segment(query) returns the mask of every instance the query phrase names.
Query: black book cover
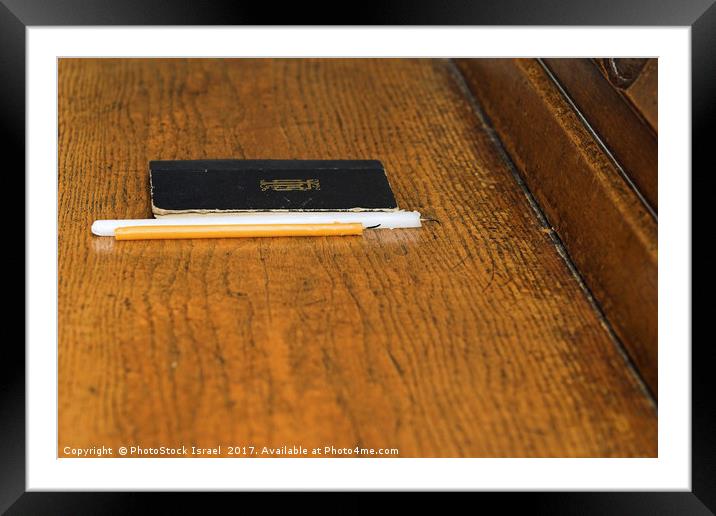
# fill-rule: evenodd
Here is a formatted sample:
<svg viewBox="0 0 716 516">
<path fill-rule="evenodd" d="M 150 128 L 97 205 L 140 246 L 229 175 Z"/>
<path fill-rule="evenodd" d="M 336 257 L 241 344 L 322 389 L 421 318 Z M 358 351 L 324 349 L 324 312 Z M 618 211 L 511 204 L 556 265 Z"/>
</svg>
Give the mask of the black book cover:
<svg viewBox="0 0 716 516">
<path fill-rule="evenodd" d="M 150 172 L 152 208 L 155 215 L 183 213 L 211 213 L 253 211 L 386 211 L 399 209 L 381 163 L 375 160 L 184 160 L 180 161 L 150 161 Z"/>
</svg>

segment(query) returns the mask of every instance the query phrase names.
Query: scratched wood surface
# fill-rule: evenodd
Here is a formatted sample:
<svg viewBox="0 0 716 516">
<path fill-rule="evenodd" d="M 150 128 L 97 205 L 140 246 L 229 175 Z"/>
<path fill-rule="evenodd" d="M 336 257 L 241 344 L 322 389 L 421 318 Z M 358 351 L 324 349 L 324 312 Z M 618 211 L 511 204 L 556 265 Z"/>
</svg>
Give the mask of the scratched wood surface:
<svg viewBox="0 0 716 516">
<path fill-rule="evenodd" d="M 479 99 L 506 148 L 548 219 L 559 235 L 575 264 L 654 395 L 658 394 L 658 223 L 584 125 L 542 65 L 536 59 L 481 59 L 459 62 L 466 80 Z"/>
<path fill-rule="evenodd" d="M 593 59 L 581 58 L 549 58 L 542 60 L 613 155 L 634 187 L 642 196 L 655 213 L 658 209 L 658 137 L 654 130 L 633 106 L 625 91 L 615 86 L 600 72 L 600 68 Z M 656 106 L 656 90 L 652 102 Z"/>
<path fill-rule="evenodd" d="M 438 60 L 71 60 L 59 62 L 59 374 L 58 455 L 69 456 L 64 447 L 128 446 L 207 447 L 266 446 L 397 448 L 401 457 L 656 456 L 657 412 L 530 206 L 487 127 L 481 121 L 452 62 Z M 302 158 L 383 160 L 400 207 L 421 211 L 427 220 L 422 229 L 369 231 L 362 237 L 117 242 L 90 235 L 90 223 L 97 218 L 141 218 L 150 216 L 147 161 L 191 158 Z"/>
</svg>

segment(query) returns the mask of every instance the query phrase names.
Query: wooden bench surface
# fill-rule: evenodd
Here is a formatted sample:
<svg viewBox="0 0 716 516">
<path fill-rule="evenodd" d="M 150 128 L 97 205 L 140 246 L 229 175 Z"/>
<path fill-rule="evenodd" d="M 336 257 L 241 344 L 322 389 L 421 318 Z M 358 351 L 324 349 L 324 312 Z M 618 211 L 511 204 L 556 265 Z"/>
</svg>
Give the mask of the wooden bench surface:
<svg viewBox="0 0 716 516">
<path fill-rule="evenodd" d="M 59 64 L 59 457 L 65 446 L 223 446 L 268 446 L 399 448 L 400 457 L 656 456 L 657 410 L 528 202 L 489 127 L 483 124 L 454 64 L 447 60 L 136 60 L 63 59 Z M 383 161 L 400 207 L 421 212 L 426 220 L 422 229 L 367 231 L 364 237 L 342 237 L 119 242 L 90 235 L 90 224 L 97 218 L 149 218 L 148 160 L 201 158 L 376 159 Z"/>
</svg>

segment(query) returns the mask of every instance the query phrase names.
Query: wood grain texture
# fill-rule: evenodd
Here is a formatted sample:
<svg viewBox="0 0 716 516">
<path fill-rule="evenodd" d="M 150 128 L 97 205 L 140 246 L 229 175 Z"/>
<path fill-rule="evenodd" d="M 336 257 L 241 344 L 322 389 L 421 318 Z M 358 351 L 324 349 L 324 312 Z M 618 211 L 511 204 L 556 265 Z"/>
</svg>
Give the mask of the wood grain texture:
<svg viewBox="0 0 716 516">
<path fill-rule="evenodd" d="M 658 59 L 654 58 L 645 59 L 617 58 L 599 59 L 600 69 L 608 80 L 623 94 L 646 121 L 654 132 L 658 133 Z"/>
<path fill-rule="evenodd" d="M 633 108 L 629 100 L 603 76 L 593 59 L 550 58 L 543 61 L 613 155 L 637 190 L 654 211 L 658 211 L 658 146 L 657 137 L 653 130 Z"/>
<path fill-rule="evenodd" d="M 64 60 L 59 62 L 59 456 L 65 456 L 64 446 L 133 446 L 224 446 L 228 445 L 398 448 L 401 457 L 656 456 L 656 411 L 516 183 L 489 130 L 480 122 L 451 62 L 439 60 Z M 150 159 L 259 158 L 378 159 L 383 161 L 400 206 L 430 218 L 420 230 L 370 230 L 362 237 L 118 242 L 90 235 L 90 224 L 96 218 L 137 218 L 150 216 L 147 163 Z"/>
<path fill-rule="evenodd" d="M 635 80 L 624 92 L 627 97 L 647 121 L 655 132 L 658 132 L 658 59 L 653 58 L 648 60 L 638 77 Z"/>
<path fill-rule="evenodd" d="M 601 306 L 653 393 L 658 393 L 657 300 L 657 223 L 574 111 L 541 64 L 535 59 L 481 59 L 460 62 L 469 84 L 480 100 L 530 189 L 567 248 L 572 259 Z"/>
</svg>

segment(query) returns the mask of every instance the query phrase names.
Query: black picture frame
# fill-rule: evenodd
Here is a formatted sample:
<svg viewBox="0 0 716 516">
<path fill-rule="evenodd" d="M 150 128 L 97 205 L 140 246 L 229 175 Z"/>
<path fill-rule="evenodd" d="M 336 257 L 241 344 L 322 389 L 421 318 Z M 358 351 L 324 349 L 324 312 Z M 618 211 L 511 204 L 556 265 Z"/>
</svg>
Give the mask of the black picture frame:
<svg viewBox="0 0 716 516">
<path fill-rule="evenodd" d="M 532 25 L 590 25 L 691 26 L 692 118 L 692 170 L 692 192 L 704 192 L 711 144 L 709 131 L 716 117 L 716 5 L 713 0 L 530 0 L 474 1 L 364 2 L 349 9 L 342 3 L 312 7 L 300 2 L 275 4 L 255 2 L 146 0 L 0 0 L 0 99 L 4 173 L 22 177 L 17 171 L 25 169 L 25 29 L 32 26 L 91 25 Z M 502 511 L 516 509 L 553 514 L 713 514 L 716 510 L 716 409 L 711 393 L 716 392 L 714 377 L 714 346 L 707 340 L 692 340 L 692 492 L 480 493 L 481 498 L 499 503 Z M 129 493 L 25 492 L 25 350 L 16 338 L 7 337 L 0 363 L 0 512 L 12 514 L 93 514 L 132 513 L 145 507 L 151 497 L 161 497 L 163 512 L 185 512 L 193 508 L 186 493 Z M 11 268 L 23 268 L 26 256 L 16 251 L 6 254 Z M 695 283 L 692 290 L 693 300 L 708 287 L 704 282 Z M 692 240 L 702 223 L 692 210 Z M 14 241 L 25 240 L 19 233 Z"/>
</svg>

